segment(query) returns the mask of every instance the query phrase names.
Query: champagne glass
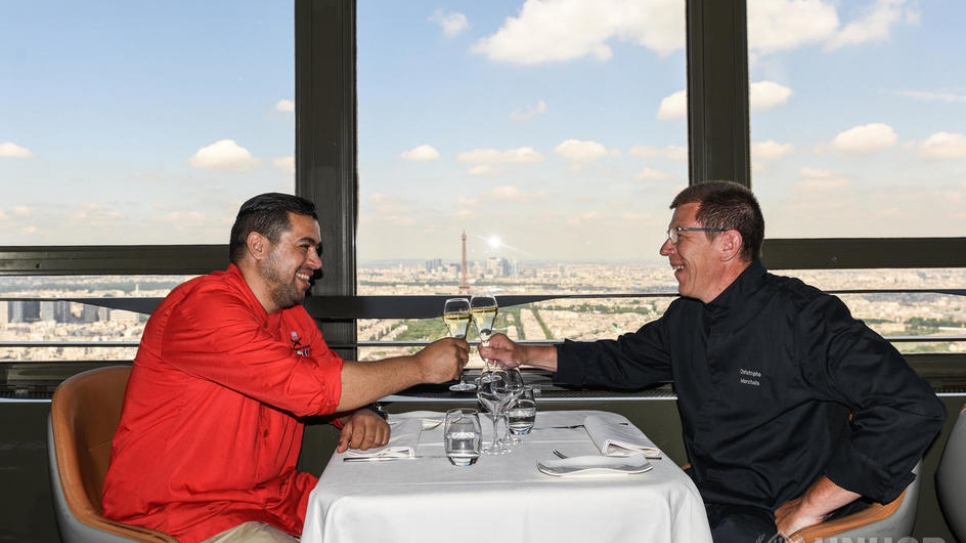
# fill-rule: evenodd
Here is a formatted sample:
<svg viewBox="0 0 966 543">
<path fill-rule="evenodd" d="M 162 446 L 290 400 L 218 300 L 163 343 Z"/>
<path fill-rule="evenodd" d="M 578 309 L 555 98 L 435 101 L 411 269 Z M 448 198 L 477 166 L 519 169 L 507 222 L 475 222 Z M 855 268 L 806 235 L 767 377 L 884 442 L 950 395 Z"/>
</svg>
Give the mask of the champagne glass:
<svg viewBox="0 0 966 543">
<path fill-rule="evenodd" d="M 488 346 L 489 339 L 492 334 L 493 324 L 498 311 L 498 305 L 495 297 L 490 295 L 473 295 L 470 300 L 470 313 L 478 331 L 482 346 Z M 485 375 L 489 375 L 490 368 L 489 364 L 489 360 L 484 358 L 484 372 L 481 378 Z"/>
<path fill-rule="evenodd" d="M 451 298 L 444 301 L 443 319 L 451 337 L 465 339 L 470 321 L 470 301 L 466 298 Z M 461 392 L 474 390 L 476 385 L 465 381 L 463 373 L 461 371 L 459 383 L 453 384 L 448 388 L 452 391 Z"/>
</svg>

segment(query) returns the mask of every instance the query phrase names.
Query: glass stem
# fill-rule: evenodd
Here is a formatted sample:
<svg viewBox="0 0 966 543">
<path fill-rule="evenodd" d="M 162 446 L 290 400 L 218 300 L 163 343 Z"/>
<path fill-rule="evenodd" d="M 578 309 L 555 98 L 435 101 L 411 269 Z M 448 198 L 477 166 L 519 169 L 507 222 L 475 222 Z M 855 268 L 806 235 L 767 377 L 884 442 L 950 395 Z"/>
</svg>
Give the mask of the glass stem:
<svg viewBox="0 0 966 543">
<path fill-rule="evenodd" d="M 490 451 L 492 453 L 498 452 L 498 445 L 499 441 L 498 426 L 499 416 L 496 414 L 492 414 L 491 418 L 493 426 L 493 436 Z"/>
</svg>

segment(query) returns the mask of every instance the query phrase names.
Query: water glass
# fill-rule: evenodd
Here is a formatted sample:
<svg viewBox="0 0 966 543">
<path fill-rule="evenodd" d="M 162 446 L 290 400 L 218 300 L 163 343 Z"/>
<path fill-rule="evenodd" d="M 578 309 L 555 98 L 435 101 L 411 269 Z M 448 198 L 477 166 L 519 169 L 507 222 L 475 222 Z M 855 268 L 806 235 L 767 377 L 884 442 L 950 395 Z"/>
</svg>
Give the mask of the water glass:
<svg viewBox="0 0 966 543">
<path fill-rule="evenodd" d="M 521 395 L 511 403 L 507 410 L 508 426 L 511 433 L 515 435 L 525 435 L 529 433 L 534 425 L 536 414 L 536 403 L 533 388 L 528 384 Z"/>
<path fill-rule="evenodd" d="M 447 411 L 444 421 L 444 440 L 445 454 L 452 464 L 459 466 L 468 466 L 476 463 L 481 453 L 482 437 L 481 425 L 478 412 L 474 409 L 460 408 Z"/>
</svg>

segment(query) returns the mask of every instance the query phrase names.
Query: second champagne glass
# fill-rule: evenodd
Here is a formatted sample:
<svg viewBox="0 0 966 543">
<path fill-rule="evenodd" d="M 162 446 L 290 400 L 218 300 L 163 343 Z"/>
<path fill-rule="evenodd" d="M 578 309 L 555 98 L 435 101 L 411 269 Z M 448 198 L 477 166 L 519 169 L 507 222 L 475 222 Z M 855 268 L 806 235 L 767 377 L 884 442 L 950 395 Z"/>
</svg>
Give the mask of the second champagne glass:
<svg viewBox="0 0 966 543">
<path fill-rule="evenodd" d="M 470 300 L 470 313 L 476 326 L 482 345 L 487 347 L 489 339 L 492 334 L 493 326 L 498 310 L 498 305 L 495 297 L 491 295 L 473 295 Z M 489 360 L 484 357 L 484 371 L 482 375 L 487 375 L 490 370 Z"/>
<path fill-rule="evenodd" d="M 470 301 L 466 298 L 451 298 L 444 301 L 443 319 L 451 337 L 465 339 L 470 319 Z M 452 391 L 462 392 L 475 390 L 476 385 L 465 381 L 462 371 L 460 377 L 460 382 L 452 385 L 448 388 Z"/>
</svg>

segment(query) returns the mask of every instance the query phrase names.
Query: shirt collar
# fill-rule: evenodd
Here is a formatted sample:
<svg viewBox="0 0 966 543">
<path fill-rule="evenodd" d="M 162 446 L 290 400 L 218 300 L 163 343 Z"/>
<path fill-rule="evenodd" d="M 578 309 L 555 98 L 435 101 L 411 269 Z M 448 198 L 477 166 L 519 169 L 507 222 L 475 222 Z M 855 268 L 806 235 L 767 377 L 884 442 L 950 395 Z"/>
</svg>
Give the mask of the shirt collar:
<svg viewBox="0 0 966 543">
<path fill-rule="evenodd" d="M 718 296 L 706 305 L 710 309 L 715 310 L 719 309 L 723 310 L 738 304 L 747 299 L 753 293 L 759 289 L 764 280 L 767 271 L 761 261 L 756 259 Z"/>
</svg>

